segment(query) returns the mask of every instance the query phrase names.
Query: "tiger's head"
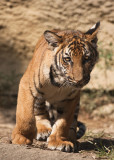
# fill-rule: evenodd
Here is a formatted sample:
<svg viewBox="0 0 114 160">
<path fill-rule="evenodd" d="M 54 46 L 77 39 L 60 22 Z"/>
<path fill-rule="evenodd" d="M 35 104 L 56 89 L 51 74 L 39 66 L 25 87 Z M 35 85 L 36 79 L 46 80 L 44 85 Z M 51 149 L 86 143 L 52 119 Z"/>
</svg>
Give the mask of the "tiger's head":
<svg viewBox="0 0 114 160">
<path fill-rule="evenodd" d="M 54 85 L 59 86 L 68 85 L 66 86 L 72 85 L 78 87 L 76 88 L 80 88 L 82 87 L 88 83 L 90 79 L 90 74 L 98 58 L 97 43 L 97 34 L 100 26 L 100 22 L 97 22 L 94 26 L 85 33 L 83 33 L 80 31 L 69 30 L 63 31 L 46 31 L 44 32 L 44 36 L 46 40 L 48 43 L 49 49 L 51 49 L 54 59 L 54 63 L 51 65 L 50 70 L 50 75 L 51 81 Z"/>
</svg>

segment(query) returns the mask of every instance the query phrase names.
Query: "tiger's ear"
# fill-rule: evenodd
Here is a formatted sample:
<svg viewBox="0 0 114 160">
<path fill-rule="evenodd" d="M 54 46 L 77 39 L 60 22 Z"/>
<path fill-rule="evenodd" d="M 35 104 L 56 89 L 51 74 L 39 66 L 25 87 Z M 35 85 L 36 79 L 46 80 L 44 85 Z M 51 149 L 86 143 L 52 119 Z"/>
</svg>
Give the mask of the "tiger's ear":
<svg viewBox="0 0 114 160">
<path fill-rule="evenodd" d="M 96 24 L 85 33 L 87 39 L 93 43 L 94 44 L 98 43 L 97 42 L 97 34 L 99 30 L 100 26 L 100 22 L 97 22 Z"/>
<path fill-rule="evenodd" d="M 53 47 L 58 47 L 61 42 L 62 44 L 62 37 L 57 35 L 56 33 L 46 30 L 44 33 L 44 36 L 49 45 L 51 45 Z"/>
</svg>

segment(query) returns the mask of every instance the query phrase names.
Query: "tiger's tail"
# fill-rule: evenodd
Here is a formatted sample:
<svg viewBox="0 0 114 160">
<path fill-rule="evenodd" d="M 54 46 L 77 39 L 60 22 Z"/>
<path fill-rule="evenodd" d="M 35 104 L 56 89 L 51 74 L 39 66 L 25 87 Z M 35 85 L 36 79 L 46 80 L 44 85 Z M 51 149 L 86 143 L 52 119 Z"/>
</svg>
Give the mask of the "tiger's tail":
<svg viewBox="0 0 114 160">
<path fill-rule="evenodd" d="M 77 126 L 79 129 L 77 132 L 77 139 L 79 139 L 84 135 L 86 131 L 86 127 L 85 124 L 79 121 L 77 122 Z"/>
</svg>

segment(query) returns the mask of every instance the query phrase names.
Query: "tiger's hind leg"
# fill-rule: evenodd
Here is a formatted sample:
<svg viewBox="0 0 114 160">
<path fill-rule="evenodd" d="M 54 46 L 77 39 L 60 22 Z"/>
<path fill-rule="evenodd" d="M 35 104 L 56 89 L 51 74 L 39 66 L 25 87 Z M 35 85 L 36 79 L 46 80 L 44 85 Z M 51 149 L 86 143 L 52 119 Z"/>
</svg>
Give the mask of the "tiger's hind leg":
<svg viewBox="0 0 114 160">
<path fill-rule="evenodd" d="M 80 106 L 79 102 L 76 106 L 75 112 L 74 115 L 74 119 L 69 131 L 69 139 L 72 141 L 76 141 L 76 140 L 81 138 L 85 133 L 86 132 L 86 128 L 85 124 L 77 120 L 78 118 L 79 110 Z M 77 130 L 78 127 L 78 132 Z"/>
<path fill-rule="evenodd" d="M 79 122 L 77 122 L 79 111 L 80 105 L 80 101 L 76 104 L 75 111 L 73 121 L 70 127 L 69 132 L 69 136 L 68 136 L 70 141 L 73 141 L 71 142 L 76 143 L 77 139 L 77 123 Z"/>
<path fill-rule="evenodd" d="M 73 142 L 73 143 L 75 147 L 74 146 L 75 150 L 73 151 L 76 151 L 76 153 L 79 148 L 79 142 L 77 140 L 79 139 L 85 134 L 86 128 L 85 124 L 79 121 L 77 121 L 79 112 L 80 105 L 79 102 L 76 106 L 75 113 L 74 114 L 74 118 L 73 122 L 70 127 L 69 132 L 69 136 L 68 136 L 70 141 Z M 77 129 L 78 127 L 78 131 Z"/>
<path fill-rule="evenodd" d="M 45 141 L 49 136 L 51 132 L 52 128 L 51 127 L 51 123 L 49 119 L 49 115 L 46 109 L 45 102 L 42 97 L 41 99 L 40 97 L 40 101 L 39 99 L 36 100 L 34 108 L 34 112 L 36 121 L 37 133 L 36 139 L 41 141 Z"/>
</svg>

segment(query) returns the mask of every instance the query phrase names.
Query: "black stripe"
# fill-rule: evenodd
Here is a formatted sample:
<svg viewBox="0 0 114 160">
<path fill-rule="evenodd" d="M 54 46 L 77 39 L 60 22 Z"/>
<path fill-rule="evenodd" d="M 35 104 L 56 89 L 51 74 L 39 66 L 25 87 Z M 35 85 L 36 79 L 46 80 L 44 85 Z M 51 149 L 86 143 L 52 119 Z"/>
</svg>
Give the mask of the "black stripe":
<svg viewBox="0 0 114 160">
<path fill-rule="evenodd" d="M 36 85 L 35 79 L 35 75 L 34 73 L 33 80 L 35 88 L 39 94 L 45 95 L 44 94 L 44 93 L 39 90 Z"/>
<path fill-rule="evenodd" d="M 35 116 L 39 116 L 40 115 L 41 116 L 47 114 L 45 113 L 39 113 L 35 114 Z"/>
<path fill-rule="evenodd" d="M 80 105 L 79 102 L 76 106 L 76 107 L 74 115 L 74 119 L 77 120 L 79 112 Z"/>
<path fill-rule="evenodd" d="M 70 51 L 74 51 L 74 47 L 70 47 L 69 49 Z"/>
<path fill-rule="evenodd" d="M 64 111 L 62 110 L 64 109 L 58 108 L 57 110 L 58 114 L 63 114 Z"/>
<path fill-rule="evenodd" d="M 71 101 L 75 99 L 76 98 L 71 98 L 73 99 L 65 99 L 60 101 L 60 102 Z"/>
<path fill-rule="evenodd" d="M 84 125 L 85 127 L 84 123 L 83 123 L 79 121 L 77 123 L 77 127 L 83 126 Z"/>
<path fill-rule="evenodd" d="M 76 92 L 76 90 L 73 90 L 72 92 L 67 95 L 70 96 Z"/>
<path fill-rule="evenodd" d="M 80 46 L 84 48 L 85 46 L 85 44 L 81 42 L 79 43 L 83 46 Z"/>
<path fill-rule="evenodd" d="M 42 88 L 42 85 L 40 81 L 40 66 L 39 68 L 38 78 L 39 82 L 39 87 Z"/>
<path fill-rule="evenodd" d="M 55 56 L 55 59 L 54 59 L 56 67 L 58 70 L 57 60 L 57 56 L 58 52 Z"/>
<path fill-rule="evenodd" d="M 36 96 L 34 96 L 31 88 L 29 84 L 29 86 L 30 92 L 33 98 L 36 98 Z"/>
<path fill-rule="evenodd" d="M 75 47 L 76 45 L 76 41 L 75 40 L 73 44 L 74 44 Z"/>
<path fill-rule="evenodd" d="M 99 54 L 95 47 L 91 44 L 92 43 L 87 42 L 88 45 L 90 50 L 91 50 L 92 54 L 94 49 L 96 56 L 100 55 Z"/>
<path fill-rule="evenodd" d="M 34 105 L 37 106 L 35 107 L 40 106 L 45 105 L 45 101 L 40 101 L 42 102 L 38 101 L 37 102 L 36 101 Z M 39 108 L 41 107 L 37 107 Z"/>
<path fill-rule="evenodd" d="M 79 139 L 85 134 L 86 128 L 85 124 L 79 121 L 77 121 L 77 126 L 79 129 L 79 131 L 77 133 L 77 139 Z"/>
<path fill-rule="evenodd" d="M 36 104 L 35 102 L 34 107 L 35 108 L 38 110 L 42 110 L 42 112 L 45 108 L 45 102 L 41 102 L 43 103 Z"/>
<path fill-rule="evenodd" d="M 53 70 L 52 64 L 50 68 L 50 74 L 49 72 L 50 76 L 50 80 L 52 85 L 59 87 L 61 87 L 61 84 L 56 82 L 54 79 Z"/>
<path fill-rule="evenodd" d="M 38 72 L 39 85 L 40 89 L 41 88 L 43 87 L 40 80 L 40 74 L 41 68 L 41 64 L 45 55 L 45 51 L 48 49 L 46 47 L 45 50 L 44 50 L 41 58 L 40 65 Z"/>
<path fill-rule="evenodd" d="M 62 103 L 63 102 L 68 101 L 66 102 L 72 101 L 76 98 L 75 97 L 71 99 L 64 99 L 60 101 L 53 103 L 54 104 Z"/>
<path fill-rule="evenodd" d="M 60 58 L 61 58 L 59 53 L 59 70 L 61 68 L 60 65 Z"/>
<path fill-rule="evenodd" d="M 71 48 L 69 47 L 75 43 L 73 42 L 69 44 L 68 47 L 69 48 Z"/>
<path fill-rule="evenodd" d="M 74 131 L 77 135 L 76 131 L 76 128 L 70 127 L 70 129 L 74 130 Z"/>
<path fill-rule="evenodd" d="M 64 62 L 63 50 L 61 54 L 62 54 L 62 59 Z"/>
<path fill-rule="evenodd" d="M 55 62 L 56 68 L 59 69 L 59 67 L 57 63 L 57 56 L 59 53 L 58 51 L 55 56 L 55 60 L 54 58 Z M 59 64 L 60 64 L 60 63 L 59 62 Z"/>
<path fill-rule="evenodd" d="M 68 48 L 68 56 L 71 56 L 71 48 Z"/>
</svg>

